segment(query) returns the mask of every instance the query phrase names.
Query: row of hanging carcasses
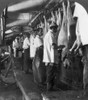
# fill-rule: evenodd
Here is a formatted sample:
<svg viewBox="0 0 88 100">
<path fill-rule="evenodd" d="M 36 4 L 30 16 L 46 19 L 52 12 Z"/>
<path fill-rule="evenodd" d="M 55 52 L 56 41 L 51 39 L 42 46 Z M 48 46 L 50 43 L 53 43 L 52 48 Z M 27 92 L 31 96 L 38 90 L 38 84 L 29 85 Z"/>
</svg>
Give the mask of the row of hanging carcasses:
<svg viewBox="0 0 88 100">
<path fill-rule="evenodd" d="M 55 82 L 58 86 L 63 83 L 66 84 L 68 84 L 70 86 L 77 87 L 81 87 L 82 85 L 83 66 L 82 62 L 81 61 L 82 57 L 79 53 L 75 54 L 74 53 L 72 54 L 68 53 L 76 38 L 75 31 L 76 24 L 72 16 L 72 9 L 69 1 L 67 1 L 67 7 L 63 1 L 62 6 L 61 8 L 58 8 L 58 10 L 54 11 L 51 12 L 51 16 L 48 20 L 48 21 L 51 20 L 57 23 L 58 26 L 57 41 L 58 46 L 65 45 L 65 47 L 62 51 L 58 53 L 59 61 L 60 62 L 58 66 L 56 68 L 57 72 L 56 70 L 56 80 Z M 45 82 L 46 76 L 46 70 L 43 62 L 42 61 L 43 49 L 41 49 L 39 50 L 41 51 L 37 50 L 35 58 L 33 62 L 33 68 L 34 78 L 37 83 L 41 83 Z M 39 26 L 39 27 L 43 27 L 44 31 L 44 36 L 47 33 L 49 26 L 45 16 L 44 17 L 44 24 L 46 25 L 43 25 L 42 21 Z M 65 56 L 65 57 L 64 61 L 61 60 L 61 56 Z"/>
</svg>

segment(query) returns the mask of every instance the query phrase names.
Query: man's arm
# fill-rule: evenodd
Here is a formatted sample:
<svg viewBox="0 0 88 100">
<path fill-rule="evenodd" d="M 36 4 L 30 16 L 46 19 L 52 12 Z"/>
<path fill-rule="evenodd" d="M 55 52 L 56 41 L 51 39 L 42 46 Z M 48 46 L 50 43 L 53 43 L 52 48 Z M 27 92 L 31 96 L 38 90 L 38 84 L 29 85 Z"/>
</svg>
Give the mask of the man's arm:
<svg viewBox="0 0 88 100">
<path fill-rule="evenodd" d="M 30 43 L 28 39 L 27 38 L 27 42 L 26 40 L 28 46 L 30 46 Z"/>
<path fill-rule="evenodd" d="M 77 44 L 77 41 L 76 39 L 73 45 L 69 51 L 71 52 L 75 49 L 73 48 L 76 48 Z"/>
<path fill-rule="evenodd" d="M 75 53 L 80 47 L 82 45 L 81 40 L 81 39 L 79 31 L 79 23 L 77 19 L 76 31 L 76 39 L 71 49 L 69 50 L 72 51 L 73 51 L 74 48 L 75 50 L 74 49 Z"/>
<path fill-rule="evenodd" d="M 58 47 L 56 43 L 52 43 L 52 47 L 55 49 L 58 49 Z"/>
</svg>

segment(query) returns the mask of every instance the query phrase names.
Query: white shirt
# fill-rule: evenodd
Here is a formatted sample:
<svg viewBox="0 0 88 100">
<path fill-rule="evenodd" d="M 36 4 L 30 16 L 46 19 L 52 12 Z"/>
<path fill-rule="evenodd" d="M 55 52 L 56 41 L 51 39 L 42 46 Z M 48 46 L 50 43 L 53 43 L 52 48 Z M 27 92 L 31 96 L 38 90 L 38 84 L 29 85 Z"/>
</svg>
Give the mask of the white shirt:
<svg viewBox="0 0 88 100">
<path fill-rule="evenodd" d="M 3 53 L 6 55 L 10 55 L 10 53 L 8 52 Z"/>
<path fill-rule="evenodd" d="M 52 45 L 54 42 L 55 44 L 55 38 L 53 34 L 52 35 L 51 30 L 49 30 L 48 33 L 47 32 L 44 38 L 44 47 L 43 58 L 43 62 L 48 63 L 55 63 L 56 61 L 55 56 L 55 52 L 54 54 L 55 51 Z"/>
<path fill-rule="evenodd" d="M 13 49 L 15 49 L 19 47 L 19 42 L 18 44 L 17 39 L 14 40 L 12 45 Z"/>
<path fill-rule="evenodd" d="M 43 41 L 42 40 L 39 36 L 40 35 L 36 35 L 36 36 L 34 40 L 34 45 L 36 49 L 41 46 L 43 45 Z"/>
<path fill-rule="evenodd" d="M 23 49 L 28 49 L 30 45 L 29 39 L 26 37 L 23 42 Z"/>
<path fill-rule="evenodd" d="M 34 35 L 31 34 L 30 37 L 30 58 L 34 58 L 36 50 L 34 44 L 34 39 L 35 39 Z"/>
<path fill-rule="evenodd" d="M 82 44 L 84 45 L 88 44 L 88 14 L 84 7 L 80 4 L 76 2 L 75 3 L 75 7 L 73 17 L 77 17 L 78 18 L 76 28 L 76 34 L 79 34 L 81 39 Z"/>
</svg>

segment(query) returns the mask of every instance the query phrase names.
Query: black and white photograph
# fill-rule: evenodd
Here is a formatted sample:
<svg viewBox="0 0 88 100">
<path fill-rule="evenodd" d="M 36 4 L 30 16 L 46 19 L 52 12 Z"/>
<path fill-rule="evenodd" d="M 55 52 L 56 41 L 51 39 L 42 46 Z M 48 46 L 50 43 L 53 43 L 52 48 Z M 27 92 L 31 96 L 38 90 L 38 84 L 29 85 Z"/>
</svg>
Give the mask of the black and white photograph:
<svg viewBox="0 0 88 100">
<path fill-rule="evenodd" d="M 88 0 L 0 0 L 0 100 L 88 100 L 88 44 Z"/>
</svg>

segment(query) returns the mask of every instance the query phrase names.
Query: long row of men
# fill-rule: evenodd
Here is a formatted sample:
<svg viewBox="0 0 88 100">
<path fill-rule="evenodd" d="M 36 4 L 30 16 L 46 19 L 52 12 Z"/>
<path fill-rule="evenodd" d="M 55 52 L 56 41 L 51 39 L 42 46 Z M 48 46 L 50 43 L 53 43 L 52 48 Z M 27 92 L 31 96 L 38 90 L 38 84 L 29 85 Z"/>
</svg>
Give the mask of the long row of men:
<svg viewBox="0 0 88 100">
<path fill-rule="evenodd" d="M 47 90 L 51 90 L 53 88 L 54 82 L 54 74 L 55 66 L 58 65 L 59 61 L 58 60 L 58 51 L 59 49 L 63 49 L 62 55 L 61 59 L 63 60 L 67 53 L 70 52 L 74 52 L 78 51 L 81 46 L 82 51 L 83 61 L 84 66 L 83 71 L 83 88 L 85 89 L 88 83 L 88 49 L 88 29 L 88 14 L 85 8 L 80 4 L 76 2 L 72 2 L 71 5 L 71 6 L 73 9 L 73 14 L 71 17 L 71 13 L 67 15 L 69 15 L 70 16 L 65 15 L 72 9 L 69 10 L 70 4 L 68 0 L 67 2 L 67 7 L 64 2 L 62 2 L 63 14 L 63 20 L 61 21 L 62 23 L 59 21 L 59 25 L 55 20 L 49 22 L 48 32 L 44 33 L 42 28 L 40 28 L 37 30 L 32 32 L 32 34 L 25 33 L 24 37 L 23 46 L 22 45 L 24 52 L 24 70 L 27 74 L 29 70 L 29 56 L 33 62 L 36 52 L 36 50 L 42 47 L 43 47 L 43 58 L 42 63 L 43 61 L 46 67 L 47 72 L 46 74 Z M 69 30 L 72 23 L 70 23 L 73 19 L 75 24 L 76 24 L 76 28 L 75 32 L 76 34 L 76 38 L 72 46 L 69 49 L 69 42 L 71 35 Z M 68 19 L 68 27 L 67 25 L 66 27 L 67 21 L 66 16 Z M 68 11 L 66 14 L 66 7 Z M 62 25 L 60 26 L 59 26 L 60 24 Z M 67 27 L 67 29 L 65 28 Z M 67 35 L 66 33 L 67 31 Z M 29 49 L 30 47 L 30 51 Z M 15 50 L 14 51 L 15 53 Z"/>
</svg>

